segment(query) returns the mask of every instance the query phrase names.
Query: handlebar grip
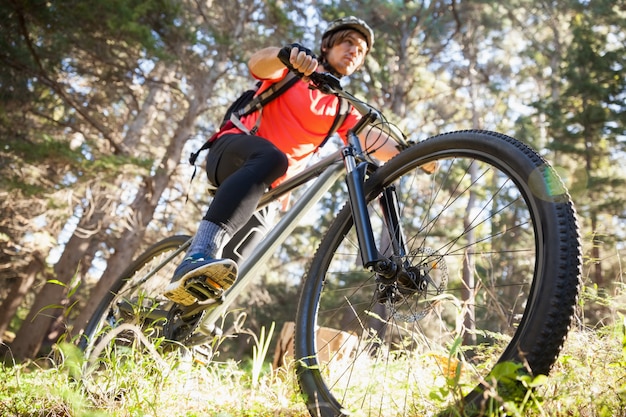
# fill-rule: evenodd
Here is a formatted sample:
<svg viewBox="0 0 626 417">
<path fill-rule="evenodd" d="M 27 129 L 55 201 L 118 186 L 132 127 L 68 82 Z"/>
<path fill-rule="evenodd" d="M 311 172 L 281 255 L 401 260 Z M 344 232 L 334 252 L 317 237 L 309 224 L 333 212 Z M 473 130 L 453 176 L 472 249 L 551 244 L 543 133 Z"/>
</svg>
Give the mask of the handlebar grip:
<svg viewBox="0 0 626 417">
<path fill-rule="evenodd" d="M 279 50 L 278 57 L 284 65 L 286 65 L 291 71 L 294 68 L 291 66 L 290 59 L 291 51 L 296 47 L 300 53 L 304 52 L 308 56 L 317 60 L 317 56 L 309 49 L 299 43 L 293 43 L 283 47 Z"/>
<path fill-rule="evenodd" d="M 295 74 L 298 78 L 302 79 L 305 75 L 301 72 L 295 69 L 292 65 L 290 61 L 291 50 L 295 47 L 299 48 L 301 50 L 307 50 L 310 54 L 309 50 L 296 43 L 285 46 L 279 50 L 278 57 L 281 62 L 288 68 L 288 70 Z"/>
<path fill-rule="evenodd" d="M 380 115 L 374 119 L 381 119 L 380 112 L 360 100 L 356 100 L 353 96 L 343 91 L 340 79 L 329 73 L 312 72 L 308 77 L 313 87 L 327 94 L 334 94 L 349 99 L 349 101 L 363 116 L 372 112 Z M 290 61 L 290 57 L 292 48 L 300 46 L 297 44 L 290 44 L 279 49 L 277 56 L 284 65 L 299 78 L 303 78 L 304 74 L 294 69 Z M 404 135 L 397 127 L 395 130 L 392 129 L 388 132 L 402 148 L 409 146 Z"/>
</svg>

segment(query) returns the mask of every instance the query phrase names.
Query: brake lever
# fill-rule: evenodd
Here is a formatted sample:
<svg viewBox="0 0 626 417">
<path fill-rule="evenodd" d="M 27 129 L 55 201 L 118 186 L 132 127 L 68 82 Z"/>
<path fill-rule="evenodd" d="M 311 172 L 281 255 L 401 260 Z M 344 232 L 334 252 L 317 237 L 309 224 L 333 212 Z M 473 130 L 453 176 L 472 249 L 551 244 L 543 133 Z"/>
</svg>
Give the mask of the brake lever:
<svg viewBox="0 0 626 417">
<path fill-rule="evenodd" d="M 309 77 L 315 88 L 319 89 L 321 91 L 326 94 L 337 94 L 338 91 L 343 91 L 343 88 L 339 79 L 333 75 L 327 72 L 321 72 L 323 73 L 314 72 Z"/>
</svg>

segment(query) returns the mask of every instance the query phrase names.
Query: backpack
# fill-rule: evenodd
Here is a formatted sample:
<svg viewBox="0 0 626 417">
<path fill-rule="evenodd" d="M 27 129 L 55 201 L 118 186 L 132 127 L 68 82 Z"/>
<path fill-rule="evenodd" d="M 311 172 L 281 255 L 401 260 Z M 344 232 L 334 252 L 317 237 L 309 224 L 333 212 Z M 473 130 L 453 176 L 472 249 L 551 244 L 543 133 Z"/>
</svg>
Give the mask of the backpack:
<svg viewBox="0 0 626 417">
<path fill-rule="evenodd" d="M 252 113 L 257 110 L 262 111 L 264 106 L 276 98 L 283 93 L 299 80 L 291 71 L 280 81 L 273 84 L 264 91 L 257 95 L 257 93 L 262 84 L 259 80 L 254 88 L 246 91 L 234 102 L 228 108 L 221 124 L 220 129 L 224 128 L 229 121 L 246 133 L 251 134 L 257 133 L 261 118 L 259 117 L 255 126 L 249 130 L 241 124 L 240 120 L 242 117 Z"/>
<path fill-rule="evenodd" d="M 253 128 L 248 130 L 240 121 L 242 117 L 252 113 L 257 110 L 262 112 L 264 106 L 268 103 L 276 98 L 296 83 L 299 79 L 290 71 L 282 80 L 272 85 L 262 92 L 257 94 L 262 82 L 258 81 L 254 88 L 248 90 L 241 94 L 228 108 L 221 122 L 220 129 L 209 138 L 202 146 L 199 150 L 191 154 L 189 161 L 193 166 L 200 153 L 205 150 L 210 148 L 217 136 L 222 130 L 236 127 L 249 134 L 255 134 L 259 127 L 261 117 L 258 118 L 256 124 Z M 339 98 L 339 108 L 332 125 L 327 135 L 319 146 L 322 147 L 341 125 L 346 118 L 350 110 L 350 106 L 345 99 Z"/>
</svg>

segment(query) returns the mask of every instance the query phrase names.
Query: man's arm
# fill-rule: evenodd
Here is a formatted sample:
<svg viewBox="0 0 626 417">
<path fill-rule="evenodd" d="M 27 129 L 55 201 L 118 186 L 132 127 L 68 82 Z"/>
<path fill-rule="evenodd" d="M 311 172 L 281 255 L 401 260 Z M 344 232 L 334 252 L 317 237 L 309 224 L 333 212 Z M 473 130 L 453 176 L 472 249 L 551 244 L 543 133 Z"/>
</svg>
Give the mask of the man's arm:
<svg viewBox="0 0 626 417">
<path fill-rule="evenodd" d="M 248 61 L 248 67 L 251 73 L 258 79 L 278 79 L 283 75 L 285 67 L 278 57 L 278 53 L 281 48 L 275 47 L 268 47 L 255 52 Z M 313 57 L 300 50 L 296 47 L 291 49 L 290 62 L 295 69 L 307 76 L 314 72 L 318 66 L 318 61 Z"/>
<path fill-rule="evenodd" d="M 255 52 L 248 61 L 248 68 L 252 75 L 259 79 L 275 79 L 279 78 L 283 75 L 285 67 L 278 58 L 278 51 L 281 49 L 277 47 L 268 47 Z"/>
<path fill-rule="evenodd" d="M 361 145 L 364 151 L 368 150 L 370 154 L 377 159 L 383 162 L 387 161 L 399 153 L 396 142 L 388 134 L 376 127 L 371 126 L 364 129 L 359 135 Z"/>
</svg>

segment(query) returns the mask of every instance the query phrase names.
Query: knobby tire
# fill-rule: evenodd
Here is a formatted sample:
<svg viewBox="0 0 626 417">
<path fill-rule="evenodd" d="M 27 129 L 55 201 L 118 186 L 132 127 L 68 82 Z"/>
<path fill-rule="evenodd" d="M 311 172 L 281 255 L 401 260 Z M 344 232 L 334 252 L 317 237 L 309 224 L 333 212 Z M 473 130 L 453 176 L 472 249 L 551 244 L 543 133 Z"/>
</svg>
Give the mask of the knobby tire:
<svg viewBox="0 0 626 417">
<path fill-rule="evenodd" d="M 298 379 L 312 416 L 364 415 L 368 416 L 477 415 L 487 412 L 494 397 L 483 393 L 497 389 L 501 398 L 521 396 L 516 374 L 495 380 L 503 374 L 501 363 L 519 363 L 519 373 L 547 374 L 560 352 L 574 315 L 581 271 L 580 239 L 573 205 L 559 177 L 541 156 L 519 141 L 496 132 L 464 131 L 445 134 L 416 143 L 370 175 L 364 188 L 380 253 L 391 254 L 389 232 L 384 229 L 377 199 L 385 187 L 394 185 L 399 202 L 399 217 L 406 239 L 407 253 L 400 259 L 427 276 L 427 289 L 407 289 L 379 279 L 361 266 L 351 210 L 347 204 L 334 220 L 316 252 L 303 285 L 296 320 L 295 349 Z M 418 168 L 436 160 L 436 171 L 430 175 Z"/>
</svg>

